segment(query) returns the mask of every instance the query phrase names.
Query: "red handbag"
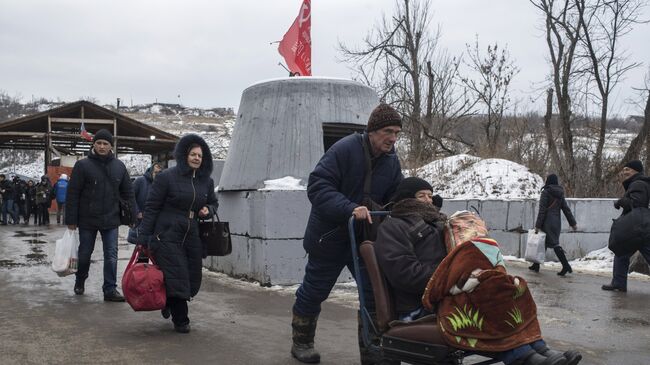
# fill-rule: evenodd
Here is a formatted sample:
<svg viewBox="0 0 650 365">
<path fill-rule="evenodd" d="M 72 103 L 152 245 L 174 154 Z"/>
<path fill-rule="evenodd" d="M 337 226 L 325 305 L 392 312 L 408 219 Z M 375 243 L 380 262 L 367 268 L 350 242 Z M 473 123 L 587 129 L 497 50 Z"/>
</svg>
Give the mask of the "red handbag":
<svg viewBox="0 0 650 365">
<path fill-rule="evenodd" d="M 147 250 L 138 244 L 135 248 L 122 278 L 122 287 L 125 298 L 134 311 L 151 311 L 163 309 L 166 305 L 166 292 L 163 273 L 155 263 Z M 146 255 L 149 259 L 148 263 L 137 262 L 140 253 Z"/>
</svg>

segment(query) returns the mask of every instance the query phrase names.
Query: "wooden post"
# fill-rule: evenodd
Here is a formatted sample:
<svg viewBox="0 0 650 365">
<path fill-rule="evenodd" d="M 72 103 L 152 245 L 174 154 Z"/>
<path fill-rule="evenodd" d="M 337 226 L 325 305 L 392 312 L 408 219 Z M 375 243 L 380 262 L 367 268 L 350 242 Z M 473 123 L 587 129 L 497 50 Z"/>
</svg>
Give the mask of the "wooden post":
<svg viewBox="0 0 650 365">
<path fill-rule="evenodd" d="M 114 141 L 113 145 L 115 158 L 118 158 L 118 151 L 117 147 L 118 145 L 117 126 L 117 119 L 115 118 L 113 118 L 113 141 Z"/>
<path fill-rule="evenodd" d="M 47 174 L 47 169 L 48 167 L 51 163 L 51 118 L 49 114 L 48 116 L 48 124 L 46 136 L 45 150 L 44 161 L 45 164 L 44 169 L 44 174 Z"/>
</svg>

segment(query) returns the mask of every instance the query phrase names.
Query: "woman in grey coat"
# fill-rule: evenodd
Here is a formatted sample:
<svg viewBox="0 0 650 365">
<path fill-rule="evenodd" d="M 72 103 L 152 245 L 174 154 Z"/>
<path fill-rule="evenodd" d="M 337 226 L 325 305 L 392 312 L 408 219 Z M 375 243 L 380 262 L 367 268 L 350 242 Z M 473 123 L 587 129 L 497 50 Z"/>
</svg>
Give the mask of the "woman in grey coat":
<svg viewBox="0 0 650 365">
<path fill-rule="evenodd" d="M 535 232 L 542 231 L 546 234 L 545 248 L 552 248 L 555 252 L 562 265 L 562 269 L 557 275 L 563 276 L 573 271 L 569 264 L 564 251 L 559 243 L 559 239 L 561 228 L 561 220 L 560 209 L 563 212 L 572 229 L 577 230 L 577 223 L 565 199 L 563 187 L 559 185 L 557 175 L 551 174 L 547 176 L 546 182 L 541 192 L 538 214 L 535 227 Z M 536 263 L 528 268 L 534 271 L 539 272 L 540 265 Z"/>
</svg>

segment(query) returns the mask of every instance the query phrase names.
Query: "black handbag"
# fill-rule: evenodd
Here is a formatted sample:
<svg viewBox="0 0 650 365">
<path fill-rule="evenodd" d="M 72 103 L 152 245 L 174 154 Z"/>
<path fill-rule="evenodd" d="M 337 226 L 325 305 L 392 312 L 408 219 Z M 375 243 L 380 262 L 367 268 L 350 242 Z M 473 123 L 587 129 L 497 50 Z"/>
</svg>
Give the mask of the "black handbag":
<svg viewBox="0 0 650 365">
<path fill-rule="evenodd" d="M 213 215 L 209 220 L 199 220 L 199 229 L 200 237 L 204 247 L 204 253 L 208 256 L 224 256 L 229 255 L 232 251 L 232 244 L 229 226 L 229 222 L 224 222 L 220 221 L 218 215 L 215 214 L 217 219 L 215 222 Z"/>
<path fill-rule="evenodd" d="M 632 254 L 638 250 L 643 244 L 649 240 L 650 236 L 650 209 L 643 207 L 634 208 L 628 213 L 613 220 L 608 243 L 608 248 L 618 256 L 624 256 Z"/>
</svg>

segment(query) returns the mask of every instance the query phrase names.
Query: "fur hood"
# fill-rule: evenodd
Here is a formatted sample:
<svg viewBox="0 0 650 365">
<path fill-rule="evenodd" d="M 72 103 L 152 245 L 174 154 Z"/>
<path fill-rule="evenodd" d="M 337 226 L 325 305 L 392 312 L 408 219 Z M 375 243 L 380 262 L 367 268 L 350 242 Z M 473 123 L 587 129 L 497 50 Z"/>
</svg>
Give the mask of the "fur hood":
<svg viewBox="0 0 650 365">
<path fill-rule="evenodd" d="M 183 175 L 190 173 L 192 169 L 187 162 L 187 157 L 189 153 L 190 146 L 193 144 L 197 144 L 201 147 L 203 156 L 201 165 L 195 174 L 198 176 L 210 176 L 213 169 L 212 155 L 209 147 L 203 138 L 195 134 L 188 134 L 183 136 L 176 145 L 174 152 L 174 157 L 178 167 Z"/>
</svg>

